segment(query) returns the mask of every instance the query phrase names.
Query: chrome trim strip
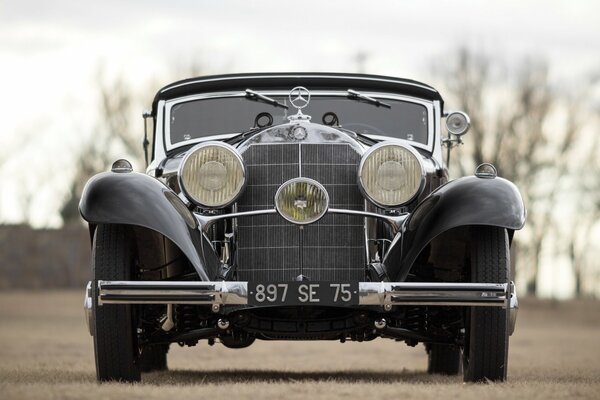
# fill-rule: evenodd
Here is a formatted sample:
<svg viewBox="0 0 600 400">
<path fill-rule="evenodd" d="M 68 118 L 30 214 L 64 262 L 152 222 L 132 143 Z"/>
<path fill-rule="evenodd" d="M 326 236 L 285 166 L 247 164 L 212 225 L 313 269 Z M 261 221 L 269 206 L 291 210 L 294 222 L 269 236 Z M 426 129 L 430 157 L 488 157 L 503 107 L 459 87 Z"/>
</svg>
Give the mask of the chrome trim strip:
<svg viewBox="0 0 600 400">
<path fill-rule="evenodd" d="M 165 122 L 164 118 L 165 114 L 165 100 L 161 100 L 157 105 L 157 114 L 156 119 L 154 123 L 154 129 L 152 141 L 153 141 L 154 153 L 150 164 L 146 170 L 155 170 L 159 166 L 161 161 L 166 158 L 166 154 L 167 144 L 165 135 Z"/>
<path fill-rule="evenodd" d="M 335 209 L 329 209 L 328 212 L 334 214 L 343 214 L 350 215 L 361 216 L 380 219 L 389 224 L 392 228 L 394 234 L 395 234 L 401 231 L 403 223 L 407 219 L 409 215 L 408 213 L 397 215 L 384 215 L 371 212 L 361 211 L 357 210 Z"/>
<path fill-rule="evenodd" d="M 264 210 L 257 210 L 225 214 L 211 215 L 206 215 L 194 213 L 194 215 L 202 231 L 207 232 L 211 225 L 220 220 L 236 218 L 247 217 L 270 214 L 277 214 L 276 209 L 268 209 Z M 393 233 L 397 233 L 401 231 L 402 225 L 409 215 L 409 213 L 397 215 L 385 215 L 369 212 L 357 210 L 336 209 L 331 208 L 325 213 L 350 215 L 367 217 L 380 219 L 387 223 L 391 226 Z"/>
<path fill-rule="evenodd" d="M 442 135 L 441 120 L 442 107 L 439 101 L 433 101 L 433 108 L 435 115 L 431 118 L 433 118 L 433 136 L 438 139 L 433 142 L 433 150 L 432 154 L 434 159 L 438 160 L 440 165 L 444 165 L 444 161 L 442 153 L 441 139 Z"/>
<path fill-rule="evenodd" d="M 381 282 L 377 283 L 365 282 L 359 282 L 360 305 L 446 305 L 469 306 L 496 306 L 507 307 L 508 284 L 476 283 L 407 283 Z"/>
<path fill-rule="evenodd" d="M 299 143 L 298 146 L 298 177 L 302 177 L 302 143 Z M 281 189 L 281 187 L 277 190 Z M 283 184 L 282 185 L 283 187 Z M 329 202 L 328 203 L 329 205 Z"/>
<path fill-rule="evenodd" d="M 243 217 L 248 217 L 262 215 L 273 214 L 277 214 L 277 211 L 273 208 L 274 209 L 260 210 L 256 210 L 240 212 L 236 212 L 227 214 L 207 215 L 193 213 L 199 225 L 199 229 L 205 232 L 209 231 L 210 226 L 216 222 L 220 220 L 227 219 L 231 219 Z"/>
<path fill-rule="evenodd" d="M 519 307 L 515 284 L 511 281 L 510 286 L 510 290 L 509 313 L 509 335 L 513 335 L 516 325 L 517 316 Z"/>
<path fill-rule="evenodd" d="M 88 281 L 85 291 L 84 302 L 84 312 L 86 325 L 89 332 L 91 336 L 94 336 L 95 327 L 93 313 L 92 286 L 92 282 Z"/>
<path fill-rule="evenodd" d="M 244 305 L 248 304 L 248 283 L 231 281 L 212 282 L 184 281 L 98 281 L 98 304 L 181 304 Z M 404 305 L 470 306 L 488 306 L 505 307 L 509 306 L 509 284 L 478 283 L 417 283 L 395 282 L 359 282 L 359 305 L 383 306 Z"/>
<path fill-rule="evenodd" d="M 109 304 L 228 304 L 242 305 L 248 303 L 247 282 L 225 282 L 159 281 L 100 281 L 98 283 L 99 294 L 98 299 L 98 305 Z"/>
</svg>

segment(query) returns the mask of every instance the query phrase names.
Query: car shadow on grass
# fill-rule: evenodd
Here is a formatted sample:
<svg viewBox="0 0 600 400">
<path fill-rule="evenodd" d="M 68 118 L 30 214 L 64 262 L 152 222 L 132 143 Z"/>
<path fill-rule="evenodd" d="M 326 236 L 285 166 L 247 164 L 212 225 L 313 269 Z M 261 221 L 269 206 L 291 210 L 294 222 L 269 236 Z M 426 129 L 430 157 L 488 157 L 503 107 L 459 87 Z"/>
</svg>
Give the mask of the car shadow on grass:
<svg viewBox="0 0 600 400">
<path fill-rule="evenodd" d="M 239 369 L 215 370 L 176 370 L 146 373 L 142 375 L 142 385 L 166 387 L 171 386 L 183 386 L 231 384 L 257 384 L 332 383 L 392 384 L 396 383 L 415 384 L 458 384 L 462 382 L 462 376 L 429 375 L 424 371 L 420 371 L 403 369 L 398 371 L 353 370 L 349 371 L 290 371 Z M 98 384 L 94 373 L 89 371 L 48 368 L 33 368 L 31 369 L 0 369 L 0 383 L 36 385 L 42 384 Z M 549 384 L 596 384 L 600 382 L 598 376 L 586 375 L 580 375 L 576 373 L 537 374 L 529 372 L 523 376 L 519 375 L 509 377 L 508 384 L 520 385 L 536 383 Z M 110 384 L 119 384 L 114 381 Z"/>
<path fill-rule="evenodd" d="M 350 371 L 289 371 L 267 370 L 234 369 L 230 370 L 199 371 L 191 370 L 175 370 L 150 373 L 143 375 L 143 382 L 147 384 L 163 385 L 168 384 L 188 385 L 203 384 L 246 383 L 288 383 L 325 382 L 348 383 L 396 383 L 400 382 L 413 383 L 430 383 L 443 381 L 447 382 L 459 380 L 459 377 L 448 377 L 429 375 L 423 371 L 413 371 L 409 370 L 393 371 L 354 370 Z"/>
<path fill-rule="evenodd" d="M 329 382 L 342 383 L 446 383 L 460 381 L 459 377 L 449 377 L 429 375 L 424 371 L 403 370 L 395 371 L 354 370 L 348 371 L 292 371 L 237 369 L 216 370 L 174 370 L 146 373 L 142 374 L 142 385 L 168 386 L 173 385 L 232 384 L 249 384 L 256 383 L 277 384 Z M 43 368 L 31 368 L 33 369 L 0 370 L 0 382 L 18 384 L 82 384 L 97 383 L 95 375 L 88 371 L 72 371 L 65 369 Z"/>
</svg>

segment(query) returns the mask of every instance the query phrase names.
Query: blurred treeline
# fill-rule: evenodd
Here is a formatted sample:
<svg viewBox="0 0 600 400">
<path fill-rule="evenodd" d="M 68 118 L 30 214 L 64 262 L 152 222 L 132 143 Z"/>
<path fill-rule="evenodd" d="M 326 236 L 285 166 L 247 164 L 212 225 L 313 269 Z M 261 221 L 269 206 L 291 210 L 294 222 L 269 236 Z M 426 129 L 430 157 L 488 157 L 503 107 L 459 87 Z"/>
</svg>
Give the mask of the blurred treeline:
<svg viewBox="0 0 600 400">
<path fill-rule="evenodd" d="M 463 48 L 432 61 L 430 80 L 422 79 L 436 87 L 445 99 L 445 110 L 464 110 L 471 117 L 471 129 L 463 139 L 465 144 L 450 152 L 450 173 L 453 178 L 472 173 L 477 165 L 484 162 L 494 163 L 501 176 L 514 182 L 521 190 L 528 212 L 527 227 L 517 234 L 513 255 L 516 266 L 516 277 L 520 290 L 532 296 L 540 293 L 541 283 L 570 277 L 557 285 L 570 285 L 575 296 L 598 296 L 600 292 L 600 266 L 596 261 L 600 256 L 600 141 L 600 105 L 598 100 L 600 75 L 579 76 L 562 82 L 551 81 L 550 66 L 543 60 L 529 57 L 507 61 L 484 52 Z M 41 282 L 57 286 L 80 285 L 88 273 L 89 235 L 80 219 L 77 206 L 85 182 L 95 173 L 107 170 L 115 159 L 124 157 L 133 161 L 138 170 L 145 164 L 141 145 L 142 131 L 141 113 L 144 106 L 148 108 L 157 88 L 170 81 L 208 73 L 199 62 L 176 70 L 172 78 L 159 83 L 150 82 L 146 93 L 135 93 L 122 77 L 107 78 L 100 72 L 98 76 L 98 122 L 88 142 L 81 146 L 76 171 L 60 212 L 66 227 L 55 231 L 28 232 L 24 226 L 2 228 L 3 235 L 21 235 L 22 240 L 2 241 L 3 268 L 0 272 L 0 286 L 39 287 Z M 368 53 L 360 52 L 355 59 L 357 72 L 370 72 Z M 77 262 L 78 273 L 71 262 Z"/>
<path fill-rule="evenodd" d="M 444 60 L 442 66 L 434 64 L 434 72 L 446 101 L 447 106 L 467 112 L 471 119 L 471 129 L 464 139 L 465 145 L 451 151 L 450 170 L 452 177 L 472 174 L 477 165 L 488 161 L 497 167 L 499 175 L 515 183 L 523 195 L 528 215 L 525 229 L 517 234 L 513 254 L 516 261 L 516 277 L 521 289 L 532 295 L 538 295 L 540 286 L 552 281 L 554 289 L 571 285 L 574 296 L 598 296 L 600 292 L 600 266 L 597 261 L 600 251 L 600 76 L 597 72 L 557 82 L 551 80 L 550 67 L 543 59 L 527 57 L 509 62 L 485 53 L 463 48 Z"/>
<path fill-rule="evenodd" d="M 2 257 L 0 264 L 0 289 L 15 288 L 28 288 L 43 289 L 61 287 L 77 287 L 82 288 L 90 278 L 91 273 L 88 267 L 90 258 L 89 232 L 81 223 L 65 225 L 62 229 L 34 229 L 27 225 L 0 225 L 0 253 Z"/>
</svg>

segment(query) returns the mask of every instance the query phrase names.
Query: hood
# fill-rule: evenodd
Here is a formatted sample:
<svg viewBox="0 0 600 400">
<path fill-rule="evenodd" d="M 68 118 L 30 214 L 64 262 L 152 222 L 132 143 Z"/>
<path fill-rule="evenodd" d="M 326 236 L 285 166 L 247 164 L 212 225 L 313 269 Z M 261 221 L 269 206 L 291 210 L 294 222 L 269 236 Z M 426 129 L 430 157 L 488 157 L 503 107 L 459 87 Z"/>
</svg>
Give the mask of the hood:
<svg viewBox="0 0 600 400">
<path fill-rule="evenodd" d="M 239 152 L 243 153 L 250 145 L 261 144 L 288 143 L 347 143 L 354 147 L 361 155 L 364 151 L 364 146 L 359 143 L 355 133 L 320 124 L 312 123 L 303 119 L 302 121 L 294 121 L 267 128 L 258 133 L 253 134 L 241 142 L 236 146 Z"/>
</svg>

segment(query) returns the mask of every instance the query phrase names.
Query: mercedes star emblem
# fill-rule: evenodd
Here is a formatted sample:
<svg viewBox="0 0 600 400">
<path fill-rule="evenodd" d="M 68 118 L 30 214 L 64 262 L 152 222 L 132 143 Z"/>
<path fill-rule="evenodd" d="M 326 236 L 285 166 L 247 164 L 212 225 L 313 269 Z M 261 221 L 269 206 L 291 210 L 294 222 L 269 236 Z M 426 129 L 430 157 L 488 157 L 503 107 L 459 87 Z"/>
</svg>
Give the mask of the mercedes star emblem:
<svg viewBox="0 0 600 400">
<path fill-rule="evenodd" d="M 296 126 L 292 129 L 291 133 L 292 137 L 297 140 L 302 140 L 306 138 L 307 134 L 307 133 L 306 129 L 301 126 Z"/>
<path fill-rule="evenodd" d="M 289 99 L 292 105 L 299 110 L 306 107 L 310 101 L 310 92 L 305 87 L 299 86 L 292 89 L 289 94 Z"/>
</svg>

